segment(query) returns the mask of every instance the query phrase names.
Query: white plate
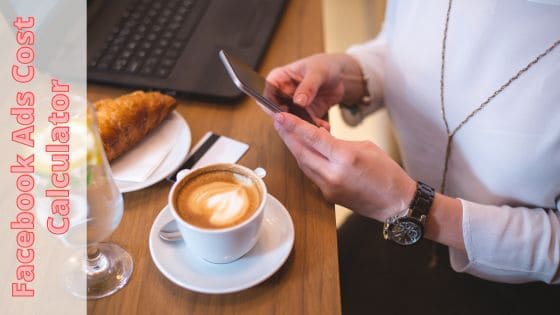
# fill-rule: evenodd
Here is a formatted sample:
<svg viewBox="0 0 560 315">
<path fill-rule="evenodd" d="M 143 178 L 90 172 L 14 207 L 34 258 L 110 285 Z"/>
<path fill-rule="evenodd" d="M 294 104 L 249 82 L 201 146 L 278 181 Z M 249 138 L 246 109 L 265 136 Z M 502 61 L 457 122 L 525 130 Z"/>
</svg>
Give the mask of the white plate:
<svg viewBox="0 0 560 315">
<path fill-rule="evenodd" d="M 175 111 L 173 111 L 160 127 L 163 128 L 172 124 L 180 124 L 181 129 L 177 136 L 166 140 L 173 143 L 172 149 L 167 155 L 162 162 L 144 182 L 136 182 L 119 180 L 115 180 L 117 186 L 122 193 L 134 191 L 142 189 L 152 185 L 160 181 L 170 175 L 186 161 L 191 144 L 191 131 L 186 121 L 180 114 Z M 125 154 L 133 153 L 134 151 Z"/>
<path fill-rule="evenodd" d="M 241 258 L 228 264 L 213 264 L 191 254 L 183 241 L 167 242 L 160 239 L 158 235 L 160 228 L 174 218 L 167 206 L 159 213 L 152 226 L 149 238 L 149 247 L 152 259 L 161 273 L 178 286 L 197 292 L 214 294 L 229 293 L 240 291 L 259 284 L 271 276 L 284 264 L 292 249 L 294 242 L 294 228 L 292 220 L 287 210 L 276 198 L 269 194 L 266 205 L 263 223 L 258 241 L 254 248 Z"/>
</svg>

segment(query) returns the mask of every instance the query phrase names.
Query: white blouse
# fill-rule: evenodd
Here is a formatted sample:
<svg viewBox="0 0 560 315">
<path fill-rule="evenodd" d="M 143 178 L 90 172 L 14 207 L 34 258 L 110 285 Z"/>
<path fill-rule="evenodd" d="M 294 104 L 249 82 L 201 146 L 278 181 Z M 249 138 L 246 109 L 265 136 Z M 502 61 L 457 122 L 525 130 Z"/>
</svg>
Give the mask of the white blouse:
<svg viewBox="0 0 560 315">
<path fill-rule="evenodd" d="M 463 208 L 463 233 L 466 251 L 450 248 L 452 269 L 495 281 L 513 283 L 536 281 L 560 284 L 560 218 L 556 201 L 560 194 L 560 47 L 557 47 L 493 100 L 454 136 L 445 194 L 460 198 Z M 405 168 L 412 178 L 423 181 L 437 188 L 441 183 L 445 155 L 446 133 L 440 109 L 439 97 L 442 38 L 448 1 L 407 1 L 389 1 L 382 33 L 373 41 L 351 47 L 347 52 L 358 59 L 369 82 L 368 87 L 373 99 L 372 106 L 377 107 L 384 101 L 395 127 Z M 471 112 L 529 62 L 560 38 L 560 0 L 455 0 L 452 8 L 447 39 L 445 91 L 447 119 L 452 130 Z"/>
</svg>

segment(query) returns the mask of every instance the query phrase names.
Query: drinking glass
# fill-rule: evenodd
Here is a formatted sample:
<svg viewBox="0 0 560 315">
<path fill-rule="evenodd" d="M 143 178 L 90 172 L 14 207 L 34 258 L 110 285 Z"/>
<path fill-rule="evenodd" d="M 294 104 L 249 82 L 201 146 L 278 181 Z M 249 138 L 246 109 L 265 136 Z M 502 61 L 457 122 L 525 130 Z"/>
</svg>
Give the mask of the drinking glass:
<svg viewBox="0 0 560 315">
<path fill-rule="evenodd" d="M 96 299 L 111 295 L 126 285 L 132 273 L 133 267 L 133 257 L 117 244 L 101 242 L 110 236 L 120 223 L 123 213 L 123 198 L 114 181 L 111 172 L 101 141 L 97 127 L 97 123 L 94 109 L 88 103 L 87 114 L 87 125 L 88 129 L 87 144 L 87 257 L 83 256 L 83 251 L 70 259 L 68 268 L 70 272 L 66 280 L 66 286 L 72 294 L 90 299 Z M 87 292 L 83 292 L 85 288 L 79 286 L 80 281 L 72 281 L 84 277 L 84 272 L 87 279 Z"/>
</svg>

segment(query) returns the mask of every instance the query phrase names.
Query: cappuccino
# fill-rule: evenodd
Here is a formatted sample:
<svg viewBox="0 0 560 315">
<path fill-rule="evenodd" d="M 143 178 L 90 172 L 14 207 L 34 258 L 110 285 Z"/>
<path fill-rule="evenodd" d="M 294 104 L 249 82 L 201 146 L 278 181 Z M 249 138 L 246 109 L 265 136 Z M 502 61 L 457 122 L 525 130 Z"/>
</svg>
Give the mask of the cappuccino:
<svg viewBox="0 0 560 315">
<path fill-rule="evenodd" d="M 187 222 L 198 227 L 210 229 L 220 229 L 234 226 L 241 223 L 251 217 L 259 206 L 261 199 L 260 191 L 255 182 L 247 176 L 228 170 L 215 170 L 203 173 L 186 181 L 182 187 L 178 187 L 178 191 L 176 195 L 176 208 L 179 215 Z"/>
</svg>

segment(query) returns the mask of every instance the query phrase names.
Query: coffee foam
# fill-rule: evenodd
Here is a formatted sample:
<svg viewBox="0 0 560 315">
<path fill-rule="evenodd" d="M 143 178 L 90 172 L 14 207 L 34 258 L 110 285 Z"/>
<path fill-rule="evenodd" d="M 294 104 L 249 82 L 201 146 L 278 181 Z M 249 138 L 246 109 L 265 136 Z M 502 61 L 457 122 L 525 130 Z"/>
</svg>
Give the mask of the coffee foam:
<svg viewBox="0 0 560 315">
<path fill-rule="evenodd" d="M 233 223 L 247 212 L 249 204 L 247 193 L 240 185 L 224 182 L 213 182 L 199 187 L 192 191 L 187 200 L 188 207 L 197 213 L 207 215 L 211 224 L 221 226 Z"/>
<path fill-rule="evenodd" d="M 201 227 L 210 228 L 222 228 L 236 225 L 252 215 L 258 206 L 260 198 L 258 189 L 253 181 L 246 176 L 226 171 L 215 171 L 200 175 L 190 180 L 180 189 L 177 199 L 177 208 L 179 213 L 187 222 Z"/>
</svg>

